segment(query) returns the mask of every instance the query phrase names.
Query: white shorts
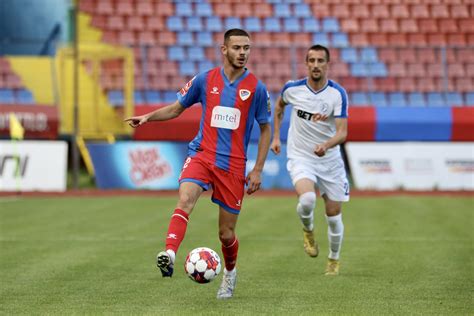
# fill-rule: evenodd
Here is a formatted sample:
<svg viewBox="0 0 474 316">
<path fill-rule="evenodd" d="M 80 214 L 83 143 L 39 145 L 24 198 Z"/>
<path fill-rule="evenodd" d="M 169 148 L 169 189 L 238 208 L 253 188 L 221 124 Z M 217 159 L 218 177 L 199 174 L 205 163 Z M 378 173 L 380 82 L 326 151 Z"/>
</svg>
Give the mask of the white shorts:
<svg viewBox="0 0 474 316">
<path fill-rule="evenodd" d="M 349 201 L 350 188 L 345 169 L 343 159 L 339 159 L 323 162 L 319 161 L 312 163 L 305 160 L 293 159 L 288 159 L 287 165 L 287 169 L 294 185 L 301 179 L 306 178 L 314 182 L 319 189 L 321 195 L 326 194 L 330 200 L 340 202 L 345 202 Z"/>
</svg>

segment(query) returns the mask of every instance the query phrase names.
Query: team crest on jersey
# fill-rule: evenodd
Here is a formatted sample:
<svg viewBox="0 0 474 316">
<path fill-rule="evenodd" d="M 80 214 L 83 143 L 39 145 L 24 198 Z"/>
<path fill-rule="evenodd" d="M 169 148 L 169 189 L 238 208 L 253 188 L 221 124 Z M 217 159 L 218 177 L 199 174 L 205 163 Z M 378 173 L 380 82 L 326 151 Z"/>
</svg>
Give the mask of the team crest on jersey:
<svg viewBox="0 0 474 316">
<path fill-rule="evenodd" d="M 250 97 L 251 93 L 249 90 L 245 89 L 240 89 L 239 92 L 239 97 L 240 97 L 242 101 L 244 101 L 248 99 Z"/>
<path fill-rule="evenodd" d="M 186 84 L 180 91 L 181 96 L 185 96 L 191 87 L 194 79 L 196 77 L 193 77 L 190 81 L 186 83 Z"/>
</svg>

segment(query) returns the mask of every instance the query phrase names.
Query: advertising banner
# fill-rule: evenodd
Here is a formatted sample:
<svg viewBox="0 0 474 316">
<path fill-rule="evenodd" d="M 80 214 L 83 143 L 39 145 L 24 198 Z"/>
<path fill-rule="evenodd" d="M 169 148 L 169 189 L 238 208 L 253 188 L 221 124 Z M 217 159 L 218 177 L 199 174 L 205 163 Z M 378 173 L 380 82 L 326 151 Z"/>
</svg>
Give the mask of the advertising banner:
<svg viewBox="0 0 474 316">
<path fill-rule="evenodd" d="M 411 190 L 474 190 L 474 143 L 470 142 L 462 143 L 440 142 L 433 143 L 421 142 L 365 143 L 350 143 L 345 144 L 352 175 L 357 189 L 392 190 L 402 189 Z"/>
<path fill-rule="evenodd" d="M 65 191 L 67 186 L 67 143 L 62 141 L 0 141 L 0 191 Z"/>
<path fill-rule="evenodd" d="M 58 128 L 59 120 L 58 111 L 56 106 L 28 105 L 0 105 L 0 137 L 9 137 L 9 127 L 10 113 L 14 113 L 18 119 L 25 131 L 24 137 L 28 139 L 48 139 L 55 140 L 58 136 Z"/>
<path fill-rule="evenodd" d="M 87 144 L 92 159 L 95 171 L 97 186 L 102 189 L 122 188 L 129 189 L 162 189 L 166 190 L 178 188 L 178 178 L 187 155 L 187 143 L 155 142 L 128 142 L 124 141 L 113 144 Z"/>
</svg>

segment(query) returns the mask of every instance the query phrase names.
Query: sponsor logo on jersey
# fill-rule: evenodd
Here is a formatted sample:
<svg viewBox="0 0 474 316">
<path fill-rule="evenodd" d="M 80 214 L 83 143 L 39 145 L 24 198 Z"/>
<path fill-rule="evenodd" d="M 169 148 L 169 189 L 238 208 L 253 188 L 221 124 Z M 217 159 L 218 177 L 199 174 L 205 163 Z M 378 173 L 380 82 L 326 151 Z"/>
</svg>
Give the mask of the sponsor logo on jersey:
<svg viewBox="0 0 474 316">
<path fill-rule="evenodd" d="M 191 87 L 194 79 L 196 78 L 194 77 L 188 82 L 187 82 L 185 86 L 180 90 L 180 94 L 183 96 L 185 96 Z"/>
<path fill-rule="evenodd" d="M 211 94 L 215 94 L 218 95 L 220 93 L 218 87 L 214 86 L 210 92 Z"/>
<path fill-rule="evenodd" d="M 215 106 L 212 112 L 211 125 L 212 127 L 228 129 L 235 130 L 239 127 L 241 113 L 239 109 L 221 106 Z"/>
<path fill-rule="evenodd" d="M 297 116 L 303 119 L 307 120 L 311 120 L 314 114 L 312 114 L 312 113 L 301 110 L 297 110 Z"/>
<path fill-rule="evenodd" d="M 248 99 L 250 97 L 251 93 L 249 90 L 245 89 L 240 89 L 239 92 L 239 97 L 240 97 L 242 101 L 244 101 Z"/>
</svg>

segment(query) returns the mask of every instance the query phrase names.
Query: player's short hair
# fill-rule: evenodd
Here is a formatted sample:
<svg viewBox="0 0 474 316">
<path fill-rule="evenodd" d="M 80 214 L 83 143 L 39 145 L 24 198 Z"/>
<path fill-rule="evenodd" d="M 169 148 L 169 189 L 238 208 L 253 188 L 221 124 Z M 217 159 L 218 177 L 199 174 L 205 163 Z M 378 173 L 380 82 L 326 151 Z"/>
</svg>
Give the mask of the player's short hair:
<svg viewBox="0 0 474 316">
<path fill-rule="evenodd" d="M 306 59 L 307 62 L 308 58 L 308 52 L 312 50 L 317 51 L 325 51 L 327 59 L 327 62 L 331 61 L 330 60 L 330 53 L 328 48 L 322 45 L 318 44 L 312 46 L 307 50 Z"/>
<path fill-rule="evenodd" d="M 227 44 L 231 36 L 245 36 L 249 38 L 250 40 L 250 36 L 245 30 L 237 28 L 233 28 L 226 31 L 224 35 L 224 44 Z"/>
</svg>

